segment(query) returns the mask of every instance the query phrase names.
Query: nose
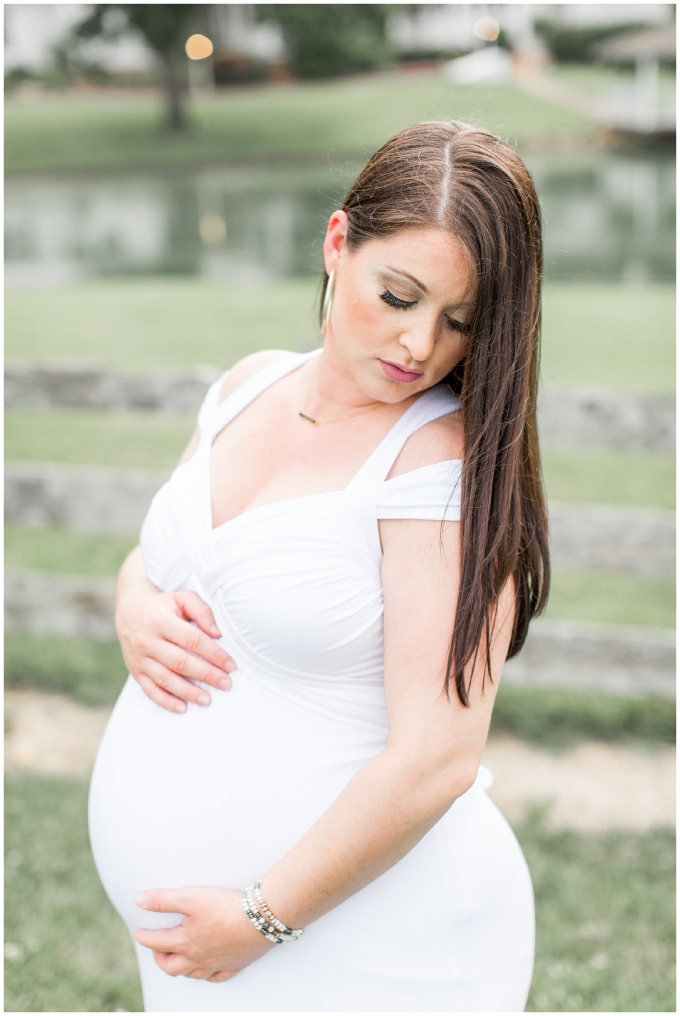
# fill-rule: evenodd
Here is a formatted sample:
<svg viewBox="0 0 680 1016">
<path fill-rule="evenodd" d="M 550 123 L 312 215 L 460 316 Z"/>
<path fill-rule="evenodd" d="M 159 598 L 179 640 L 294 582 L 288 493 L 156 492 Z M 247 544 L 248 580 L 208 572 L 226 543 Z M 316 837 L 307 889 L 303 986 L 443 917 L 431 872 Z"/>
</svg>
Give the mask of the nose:
<svg viewBox="0 0 680 1016">
<path fill-rule="evenodd" d="M 401 333 L 399 341 L 413 359 L 419 362 L 424 362 L 431 356 L 436 342 L 438 330 L 438 320 L 432 321 L 423 320 L 417 323 L 413 322 L 411 327 Z"/>
</svg>

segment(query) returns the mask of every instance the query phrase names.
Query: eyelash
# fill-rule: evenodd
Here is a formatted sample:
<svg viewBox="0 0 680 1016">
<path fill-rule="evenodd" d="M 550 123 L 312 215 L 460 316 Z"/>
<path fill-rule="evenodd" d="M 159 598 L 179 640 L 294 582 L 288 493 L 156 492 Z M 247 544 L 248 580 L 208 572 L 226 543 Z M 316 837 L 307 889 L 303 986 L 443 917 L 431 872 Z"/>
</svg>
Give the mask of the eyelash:
<svg viewBox="0 0 680 1016">
<path fill-rule="evenodd" d="M 380 295 L 380 299 L 390 306 L 397 309 L 406 310 L 415 305 L 416 301 L 408 301 L 402 300 L 386 289 Z M 458 331 L 464 334 L 470 331 L 468 326 L 453 319 L 446 318 L 448 327 L 453 331 Z"/>
<path fill-rule="evenodd" d="M 379 296 L 383 301 L 390 306 L 399 309 L 406 310 L 415 305 L 416 301 L 406 301 L 397 297 L 386 288 L 385 291 Z"/>
</svg>

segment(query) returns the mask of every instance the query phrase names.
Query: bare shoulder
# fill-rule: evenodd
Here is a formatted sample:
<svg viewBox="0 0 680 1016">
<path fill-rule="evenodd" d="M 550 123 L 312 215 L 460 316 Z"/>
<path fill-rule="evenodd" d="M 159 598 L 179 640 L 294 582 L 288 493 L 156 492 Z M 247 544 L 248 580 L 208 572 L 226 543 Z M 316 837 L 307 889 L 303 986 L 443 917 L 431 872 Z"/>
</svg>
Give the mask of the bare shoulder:
<svg viewBox="0 0 680 1016">
<path fill-rule="evenodd" d="M 440 462 L 463 458 L 464 448 L 464 431 L 461 411 L 455 411 L 420 427 L 409 437 L 396 460 L 389 475 L 391 478 L 422 467 Z"/>
<path fill-rule="evenodd" d="M 252 376 L 267 367 L 282 360 L 298 358 L 301 354 L 294 353 L 286 350 L 262 350 L 245 357 L 235 363 L 226 376 L 221 389 L 219 402 L 221 402 Z"/>
</svg>

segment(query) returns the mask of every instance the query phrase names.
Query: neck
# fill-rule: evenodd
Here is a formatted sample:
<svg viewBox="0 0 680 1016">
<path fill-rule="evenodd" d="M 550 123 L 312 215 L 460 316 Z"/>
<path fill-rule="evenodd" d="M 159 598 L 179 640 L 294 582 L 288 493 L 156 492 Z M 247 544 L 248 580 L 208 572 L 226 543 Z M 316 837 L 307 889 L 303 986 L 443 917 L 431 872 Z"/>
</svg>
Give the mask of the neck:
<svg viewBox="0 0 680 1016">
<path fill-rule="evenodd" d="M 381 404 L 366 394 L 357 383 L 340 357 L 331 336 L 327 335 L 324 343 L 323 352 L 312 360 L 305 402 L 305 412 L 313 417 L 326 418 L 338 416 Z"/>
</svg>

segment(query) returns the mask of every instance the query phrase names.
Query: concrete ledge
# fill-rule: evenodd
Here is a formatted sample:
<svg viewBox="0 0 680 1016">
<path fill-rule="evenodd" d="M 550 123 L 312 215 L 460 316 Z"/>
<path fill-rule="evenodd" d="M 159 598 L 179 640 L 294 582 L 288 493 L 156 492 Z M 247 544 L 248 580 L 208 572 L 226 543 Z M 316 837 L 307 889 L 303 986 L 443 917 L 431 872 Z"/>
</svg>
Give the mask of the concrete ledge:
<svg viewBox="0 0 680 1016">
<path fill-rule="evenodd" d="M 9 521 L 29 526 L 58 526 L 75 530 L 137 536 L 154 493 L 167 479 L 168 473 L 46 463 L 7 462 L 5 474 L 5 517 Z M 673 579 L 675 572 L 675 517 L 671 511 L 614 506 L 550 503 L 551 545 L 555 570 L 605 570 Z"/>
<path fill-rule="evenodd" d="M 519 656 L 507 664 L 503 680 L 517 685 L 595 691 L 618 695 L 675 698 L 675 635 L 670 630 L 543 620 L 533 621 L 524 649 Z M 5 581 L 5 630 L 43 636 L 77 637 L 103 641 L 114 641 L 114 580 L 89 578 L 8 568 Z"/>
<path fill-rule="evenodd" d="M 82 408 L 112 410 L 134 409 L 157 410 L 173 413 L 193 413 L 198 410 L 210 385 L 224 372 L 209 366 L 198 366 L 189 369 L 165 370 L 138 376 L 127 375 L 94 365 L 37 364 L 33 363 L 14 362 L 5 366 L 5 406 L 13 408 L 49 409 L 62 408 Z"/>
<path fill-rule="evenodd" d="M 115 578 L 94 578 L 7 568 L 5 574 L 5 626 L 7 631 L 24 632 L 39 636 L 53 635 L 63 637 L 91 639 L 97 641 L 114 641 L 116 637 L 114 622 L 114 602 Z"/>
<path fill-rule="evenodd" d="M 552 563 L 556 571 L 594 570 L 629 573 L 672 581 L 675 577 L 675 514 L 668 510 L 622 506 L 551 502 L 549 506 L 550 540 Z"/>
<path fill-rule="evenodd" d="M 88 466 L 75 466 L 47 463 L 7 462 L 5 474 L 5 519 L 22 525 L 39 527 L 56 526 L 79 531 L 109 533 L 119 535 L 137 535 L 154 494 L 167 479 L 169 473 L 140 470 L 127 470 Z"/>
<path fill-rule="evenodd" d="M 52 409 L 57 408 L 83 408 L 113 410 L 138 409 L 193 413 L 197 411 L 208 388 L 223 372 L 211 366 L 153 372 L 147 375 L 131 376 L 90 364 L 39 364 L 13 361 L 5 366 L 5 405 L 10 408 Z M 595 389 L 575 389 L 543 387 L 539 396 L 539 428 L 542 440 L 548 445 L 667 450 L 672 451 L 675 446 L 675 403 L 673 395 L 624 393 Z"/>
<path fill-rule="evenodd" d="M 538 409 L 538 422 L 541 441 L 549 446 L 576 447 L 594 447 L 639 450 L 643 449 L 673 451 L 675 447 L 675 397 L 668 394 L 623 393 L 598 389 L 572 389 L 553 387 L 544 387 L 539 390 Z"/>
<path fill-rule="evenodd" d="M 675 632 L 665 629 L 540 619 L 532 622 L 525 646 L 518 657 L 506 663 L 503 680 L 515 685 L 581 690 L 595 690 L 606 693 L 631 697 L 650 696 L 675 699 Z"/>
</svg>

